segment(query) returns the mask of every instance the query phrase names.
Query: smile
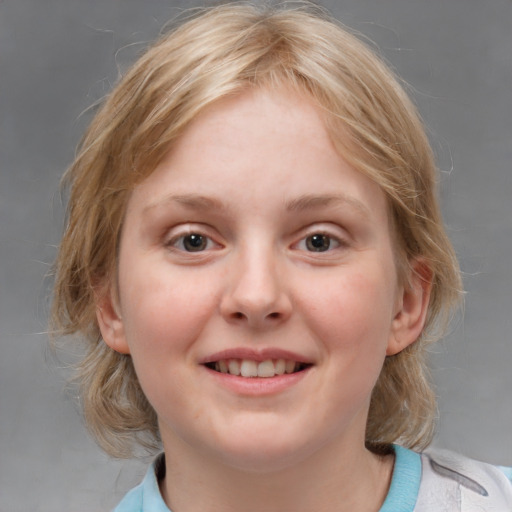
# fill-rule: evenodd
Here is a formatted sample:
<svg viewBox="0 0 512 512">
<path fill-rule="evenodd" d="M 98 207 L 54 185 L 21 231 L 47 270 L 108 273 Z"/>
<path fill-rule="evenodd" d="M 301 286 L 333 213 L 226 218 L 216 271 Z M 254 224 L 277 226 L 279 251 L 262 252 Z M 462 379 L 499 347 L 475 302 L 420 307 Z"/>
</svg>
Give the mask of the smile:
<svg viewBox="0 0 512 512">
<path fill-rule="evenodd" d="M 285 359 L 270 359 L 262 361 L 258 361 L 247 359 L 221 359 L 221 360 L 206 363 L 205 366 L 212 370 L 220 373 L 249 378 L 270 378 L 286 374 L 293 374 L 304 370 L 312 365 Z"/>
</svg>

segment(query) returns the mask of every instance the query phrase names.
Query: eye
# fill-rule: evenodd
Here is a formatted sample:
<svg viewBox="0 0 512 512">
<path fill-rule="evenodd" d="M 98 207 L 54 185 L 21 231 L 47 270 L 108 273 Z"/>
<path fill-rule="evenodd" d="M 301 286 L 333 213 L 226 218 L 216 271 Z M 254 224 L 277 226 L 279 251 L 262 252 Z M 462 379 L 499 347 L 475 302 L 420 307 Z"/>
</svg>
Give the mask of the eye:
<svg viewBox="0 0 512 512">
<path fill-rule="evenodd" d="M 317 252 L 324 252 L 330 249 L 333 241 L 328 235 L 321 233 L 316 233 L 305 238 L 305 244 L 308 251 Z"/>
<path fill-rule="evenodd" d="M 303 251 L 319 253 L 331 251 L 345 245 L 339 238 L 320 231 L 319 232 L 315 232 L 303 238 L 297 243 L 296 248 Z"/>
<path fill-rule="evenodd" d="M 188 234 L 179 236 L 172 239 L 169 245 L 179 250 L 187 252 L 200 252 L 213 247 L 215 243 L 208 237 L 199 233 L 188 233 Z"/>
</svg>

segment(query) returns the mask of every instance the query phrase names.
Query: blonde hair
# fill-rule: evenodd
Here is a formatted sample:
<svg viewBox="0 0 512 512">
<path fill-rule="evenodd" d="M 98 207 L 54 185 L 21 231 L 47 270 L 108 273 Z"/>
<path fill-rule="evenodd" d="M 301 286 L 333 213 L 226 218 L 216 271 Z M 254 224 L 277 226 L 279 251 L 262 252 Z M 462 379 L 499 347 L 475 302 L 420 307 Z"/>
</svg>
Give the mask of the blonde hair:
<svg viewBox="0 0 512 512">
<path fill-rule="evenodd" d="M 140 388 L 130 356 L 117 353 L 103 343 L 95 315 L 97 287 L 115 285 L 118 244 L 125 208 L 133 187 L 150 174 L 184 129 L 209 104 L 249 87 L 290 87 L 308 95 L 321 109 L 334 143 L 349 163 L 379 184 L 387 195 L 394 229 L 399 274 L 405 283 L 411 271 L 408 262 L 421 257 L 432 272 L 432 289 L 427 320 L 422 336 L 403 352 L 387 358 L 372 395 L 366 433 L 367 446 L 378 452 L 396 441 L 413 448 L 422 448 L 431 441 L 436 411 L 435 397 L 430 384 L 426 360 L 426 346 L 441 334 L 459 298 L 460 282 L 457 260 L 443 227 L 436 196 L 436 170 L 431 150 L 415 108 L 389 69 L 362 42 L 319 9 L 308 5 L 295 9 L 259 7 L 241 4 L 231 4 L 200 11 L 163 37 L 142 56 L 106 100 L 89 127 L 76 158 L 64 179 L 70 190 L 67 224 L 58 255 L 52 317 L 54 326 L 61 334 L 79 334 L 86 339 L 87 352 L 78 372 L 86 422 L 102 447 L 115 456 L 130 456 L 133 438 L 150 447 L 158 443 L 157 416 Z"/>
</svg>

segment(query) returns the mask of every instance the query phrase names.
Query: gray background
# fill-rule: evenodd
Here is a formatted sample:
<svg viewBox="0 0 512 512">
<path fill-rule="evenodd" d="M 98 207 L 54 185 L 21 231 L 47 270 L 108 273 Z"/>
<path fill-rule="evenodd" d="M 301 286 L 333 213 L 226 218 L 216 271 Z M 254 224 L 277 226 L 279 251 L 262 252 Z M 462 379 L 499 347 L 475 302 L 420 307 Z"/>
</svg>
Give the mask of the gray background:
<svg viewBox="0 0 512 512">
<path fill-rule="evenodd" d="M 63 392 L 66 373 L 47 354 L 46 320 L 50 282 L 44 277 L 54 256 L 62 226 L 62 206 L 57 190 L 60 175 L 73 158 L 74 149 L 91 115 L 80 113 L 109 90 L 120 69 L 124 69 L 167 20 L 177 14 L 179 7 L 190 7 L 199 3 L 156 0 L 0 0 L 0 319 L 0 511 L 81 511 L 108 510 L 144 472 L 145 463 L 112 461 L 97 449 L 86 433 L 74 402 Z M 465 314 L 446 341 L 436 347 L 434 376 L 439 390 L 441 416 L 436 443 L 491 462 L 512 465 L 512 346 L 510 334 L 512 323 L 512 202 L 510 198 L 512 190 L 512 2 L 508 0 L 350 0 L 322 2 L 338 17 L 376 42 L 385 57 L 413 88 L 413 95 L 426 121 L 440 163 L 443 211 L 462 264 L 467 295 Z"/>
</svg>

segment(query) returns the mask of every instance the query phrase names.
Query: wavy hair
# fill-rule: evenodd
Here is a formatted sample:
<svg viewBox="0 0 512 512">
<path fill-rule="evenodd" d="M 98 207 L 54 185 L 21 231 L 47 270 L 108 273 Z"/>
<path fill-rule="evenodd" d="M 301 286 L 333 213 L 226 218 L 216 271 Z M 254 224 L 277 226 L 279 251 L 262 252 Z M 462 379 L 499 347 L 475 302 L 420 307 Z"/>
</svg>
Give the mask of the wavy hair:
<svg viewBox="0 0 512 512">
<path fill-rule="evenodd" d="M 95 292 L 99 286 L 115 285 L 118 247 L 124 212 L 132 189 L 153 171 L 161 159 L 190 123 L 205 107 L 224 97 L 251 87 L 289 87 L 309 96 L 320 109 L 333 141 L 342 156 L 356 169 L 378 183 L 386 194 L 392 219 L 399 275 L 405 284 L 411 272 L 409 262 L 420 257 L 426 262 L 432 274 L 432 288 L 426 325 L 419 339 L 402 352 L 387 358 L 372 395 L 366 431 L 366 445 L 377 453 L 397 441 L 410 448 L 423 448 L 431 441 L 436 415 L 436 402 L 428 374 L 427 345 L 440 337 L 459 299 L 461 286 L 457 261 L 444 229 L 437 200 L 437 172 L 432 152 L 416 109 L 393 74 L 367 45 L 319 8 L 312 6 L 262 8 L 244 4 L 230 4 L 194 12 L 152 45 L 119 82 L 95 116 L 63 181 L 70 193 L 65 230 L 56 262 L 52 326 L 57 333 L 79 335 L 84 341 L 87 353 L 77 366 L 85 421 L 103 449 L 116 456 L 131 456 L 134 440 L 147 446 L 158 445 L 157 415 L 142 392 L 130 356 L 117 353 L 103 343 L 96 318 Z"/>
</svg>

